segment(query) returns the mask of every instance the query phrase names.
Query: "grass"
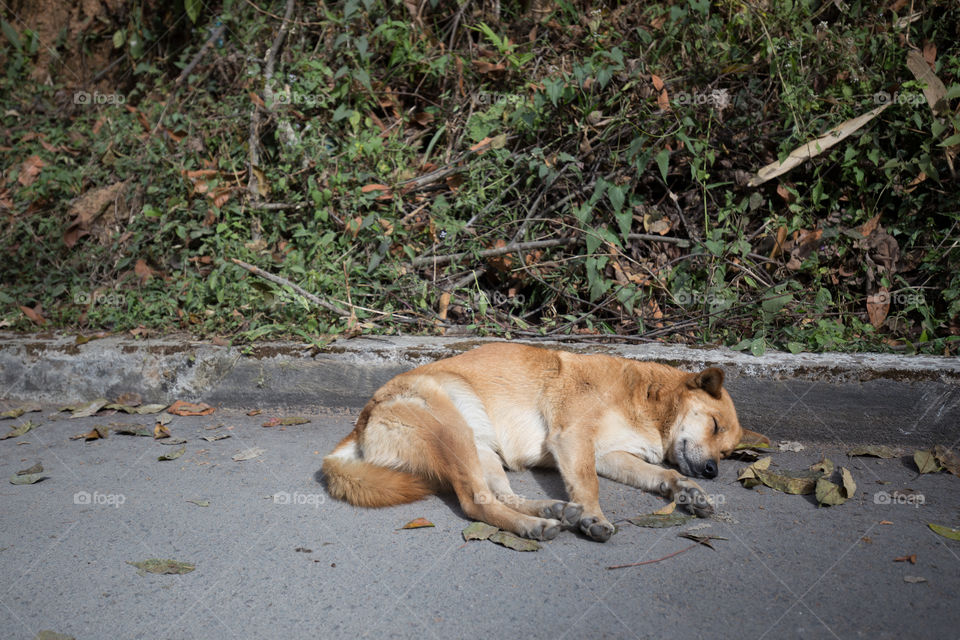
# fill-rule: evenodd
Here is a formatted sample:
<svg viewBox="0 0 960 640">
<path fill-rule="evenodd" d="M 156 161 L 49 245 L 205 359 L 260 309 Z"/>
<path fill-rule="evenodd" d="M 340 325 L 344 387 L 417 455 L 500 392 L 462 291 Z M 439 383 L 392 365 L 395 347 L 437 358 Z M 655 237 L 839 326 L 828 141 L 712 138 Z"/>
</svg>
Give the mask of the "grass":
<svg viewBox="0 0 960 640">
<path fill-rule="evenodd" d="M 95 86 L 31 83 L 38 48 L 29 32 L 6 33 L 1 142 L 8 160 L 0 187 L 3 231 L 0 243 L 0 326 L 17 331 L 52 329 L 78 333 L 183 331 L 242 343 L 277 336 L 322 344 L 339 335 L 404 332 L 724 344 L 741 350 L 957 352 L 960 321 L 957 176 L 960 8 L 949 2 L 928 2 L 911 23 L 908 4 L 894 11 L 869 2 L 826 3 L 670 2 L 643 7 L 558 2 L 542 21 L 509 6 L 499 16 L 441 1 L 426 7 L 420 27 L 402 4 L 349 1 L 322 9 L 301 7 L 267 68 L 285 7 L 226 4 L 215 11 L 191 5 L 195 26 L 177 47 L 142 10 L 116 26 L 116 67 Z M 848 139 L 755 188 L 746 183 L 761 167 L 887 101 L 891 105 Z M 935 114 L 905 61 L 914 47 L 947 91 Z M 226 27 L 182 84 L 175 81 L 218 23 Z M 301 287 L 302 292 L 255 275 L 233 262 L 242 260 Z"/>
</svg>

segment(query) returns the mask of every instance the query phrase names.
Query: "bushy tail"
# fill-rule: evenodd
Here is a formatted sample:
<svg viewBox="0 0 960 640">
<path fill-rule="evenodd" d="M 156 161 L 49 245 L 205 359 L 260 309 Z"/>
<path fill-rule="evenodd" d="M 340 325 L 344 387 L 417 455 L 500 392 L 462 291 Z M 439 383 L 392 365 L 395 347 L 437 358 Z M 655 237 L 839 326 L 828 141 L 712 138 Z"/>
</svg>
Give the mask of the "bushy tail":
<svg viewBox="0 0 960 640">
<path fill-rule="evenodd" d="M 414 502 L 432 493 L 431 489 L 421 478 L 409 473 L 375 465 L 361 459 L 350 459 L 331 455 L 324 459 L 322 469 L 327 481 L 328 492 L 335 498 L 347 501 L 354 505 L 366 507 L 380 507 Z"/>
</svg>

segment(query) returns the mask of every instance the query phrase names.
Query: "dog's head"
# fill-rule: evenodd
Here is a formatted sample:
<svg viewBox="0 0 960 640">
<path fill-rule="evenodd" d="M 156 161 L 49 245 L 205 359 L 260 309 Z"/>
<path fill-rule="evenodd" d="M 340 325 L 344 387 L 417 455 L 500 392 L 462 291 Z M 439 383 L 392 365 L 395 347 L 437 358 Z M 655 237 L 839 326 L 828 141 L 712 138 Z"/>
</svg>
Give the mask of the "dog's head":
<svg viewBox="0 0 960 640">
<path fill-rule="evenodd" d="M 669 432 L 666 453 L 667 459 L 678 467 L 685 476 L 712 478 L 718 474 L 718 461 L 730 454 L 742 440 L 770 441 L 765 437 L 741 427 L 731 397 L 723 386 L 724 375 L 722 369 L 708 368 L 701 372 L 688 374 L 682 382 L 678 391 L 678 401 L 676 419 Z"/>
</svg>

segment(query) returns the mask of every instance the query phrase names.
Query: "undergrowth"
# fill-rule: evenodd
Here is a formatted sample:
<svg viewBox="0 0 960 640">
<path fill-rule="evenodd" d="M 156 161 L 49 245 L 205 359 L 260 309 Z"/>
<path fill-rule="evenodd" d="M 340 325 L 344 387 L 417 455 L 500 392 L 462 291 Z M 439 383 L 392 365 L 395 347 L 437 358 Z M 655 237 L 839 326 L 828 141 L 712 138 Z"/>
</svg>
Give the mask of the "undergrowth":
<svg viewBox="0 0 960 640">
<path fill-rule="evenodd" d="M 33 80 L 38 38 L 10 15 L 5 16 L 2 135 L 0 325 L 20 332 L 44 327 L 80 333 L 183 330 L 237 342 L 292 336 L 320 346 L 337 335 L 404 332 L 724 344 L 758 354 L 770 348 L 804 351 L 895 350 L 955 354 L 960 333 L 960 200 L 955 167 L 960 128 L 960 10 L 955 3 L 789 2 L 679 1 L 640 5 L 556 1 L 545 14 L 504 3 L 499 12 L 438 0 L 413 17 L 404 4 L 368 0 L 295 7 L 282 40 L 278 40 L 286 4 L 225 3 L 216 10 L 185 2 L 193 30 L 178 49 L 164 42 L 163 15 L 145 0 L 125 20 L 87 38 L 113 39 L 116 65 L 96 82 L 79 83 L 61 68 L 52 84 Z M 763 166 L 883 104 L 889 105 L 847 138 L 761 185 L 750 181 Z M 943 84 L 947 94 L 932 108 L 923 92 L 930 86 L 905 64 L 911 50 Z M 236 259 L 296 285 L 295 289 L 252 273 Z"/>
</svg>

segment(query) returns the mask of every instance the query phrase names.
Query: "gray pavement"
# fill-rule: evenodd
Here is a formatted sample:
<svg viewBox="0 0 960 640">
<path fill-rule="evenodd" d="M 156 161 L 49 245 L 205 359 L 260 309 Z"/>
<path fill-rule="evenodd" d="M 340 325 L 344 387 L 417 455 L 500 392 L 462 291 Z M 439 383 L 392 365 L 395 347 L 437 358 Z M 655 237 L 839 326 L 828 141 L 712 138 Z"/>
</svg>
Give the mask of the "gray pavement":
<svg viewBox="0 0 960 640">
<path fill-rule="evenodd" d="M 222 407 L 207 417 L 176 417 L 169 426 L 174 437 L 187 438 L 186 453 L 176 461 L 158 462 L 157 456 L 175 449 L 148 438 L 111 434 L 108 439 L 86 442 L 68 437 L 114 421 L 152 425 L 152 416 L 115 415 L 75 419 L 46 410 L 0 422 L 0 432 L 26 419 L 41 423 L 33 432 L 0 442 L 3 517 L 0 528 L 0 636 L 28 640 L 44 628 L 79 638 L 610 638 L 956 638 L 960 627 L 960 543 L 939 537 L 926 528 L 929 521 L 960 528 L 960 478 L 944 474 L 918 476 L 908 459 L 846 458 L 845 423 L 821 417 L 829 438 L 804 440 L 803 452 L 774 454 L 775 469 L 802 469 L 825 455 L 850 469 L 859 486 L 855 498 L 841 506 L 820 509 L 810 497 L 742 487 L 734 480 L 742 462 L 724 461 L 718 479 L 700 483 L 719 501 L 720 516 L 671 529 L 647 529 L 620 522 L 618 533 L 604 545 L 567 531 L 535 553 L 520 553 L 486 542 L 463 542 L 460 531 L 469 523 L 449 496 L 432 497 L 414 504 L 378 510 L 362 510 L 330 499 L 318 477 L 321 458 L 350 430 L 355 412 L 299 408 L 249 417 L 242 411 Z M 601 479 L 601 502 L 612 521 L 654 511 L 663 499 Z M 514 490 L 526 496 L 563 496 L 562 484 L 554 472 L 511 473 Z M 729 538 L 649 565 L 609 571 L 606 566 L 662 558 L 691 544 L 676 533 L 709 524 L 696 532 Z M 140 575 L 127 561 L 166 557 L 197 564 L 188 575 Z M 41 460 L 48 478 L 34 485 L 13 486 L 5 478 Z M 306 415 L 309 425 L 261 428 L 270 416 Z M 266 450 L 256 459 L 235 463 L 230 456 L 252 446 Z M 433 521 L 435 528 L 397 530 L 417 516 Z M 198 437 L 222 431 L 232 437 L 210 443 Z M 763 430 L 775 440 L 782 436 L 773 418 Z M 791 410 L 792 398 L 779 398 L 779 412 Z M 893 560 L 916 553 L 916 564 Z M 209 500 L 207 508 L 186 501 Z"/>
</svg>

